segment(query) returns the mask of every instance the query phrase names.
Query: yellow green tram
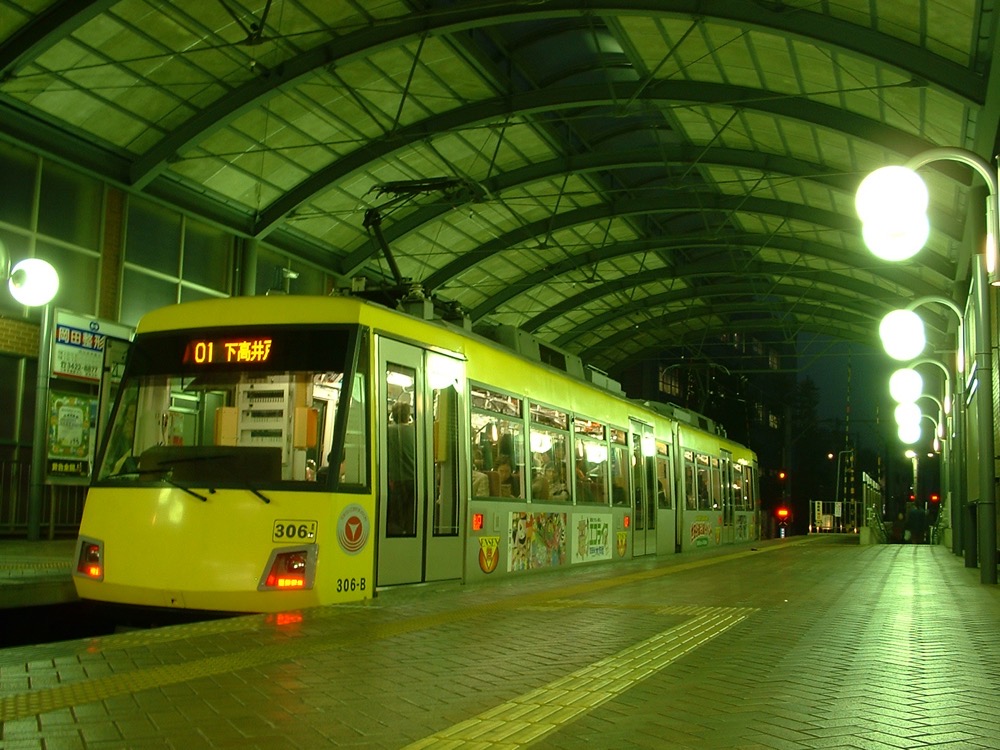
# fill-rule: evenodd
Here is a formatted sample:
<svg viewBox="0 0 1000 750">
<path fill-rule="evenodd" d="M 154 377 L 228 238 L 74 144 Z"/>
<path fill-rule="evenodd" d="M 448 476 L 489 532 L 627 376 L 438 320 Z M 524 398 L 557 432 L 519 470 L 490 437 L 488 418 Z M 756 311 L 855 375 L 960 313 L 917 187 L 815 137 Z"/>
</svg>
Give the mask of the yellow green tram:
<svg viewBox="0 0 1000 750">
<path fill-rule="evenodd" d="M 80 525 L 74 580 L 80 599 L 154 607 L 251 612 L 280 611 L 372 597 L 377 587 L 450 579 L 480 580 L 540 569 L 665 554 L 757 538 L 756 458 L 751 451 L 653 404 L 642 404 L 523 356 L 451 324 L 427 320 L 353 298 L 273 296 L 201 301 L 172 306 L 145 315 L 137 331 Z"/>
</svg>

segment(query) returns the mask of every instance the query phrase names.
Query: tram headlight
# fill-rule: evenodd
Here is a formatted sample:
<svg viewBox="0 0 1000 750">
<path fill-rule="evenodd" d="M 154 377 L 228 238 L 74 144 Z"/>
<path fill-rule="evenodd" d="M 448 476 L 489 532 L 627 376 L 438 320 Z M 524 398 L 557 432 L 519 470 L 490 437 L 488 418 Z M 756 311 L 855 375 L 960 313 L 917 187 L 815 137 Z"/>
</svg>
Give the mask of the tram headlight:
<svg viewBox="0 0 1000 750">
<path fill-rule="evenodd" d="M 304 548 L 273 550 L 258 585 L 258 590 L 283 590 L 312 589 L 316 556 L 315 546 Z"/>
<path fill-rule="evenodd" d="M 76 574 L 95 580 L 102 581 L 104 576 L 103 563 L 104 556 L 103 549 L 103 543 L 97 540 L 81 538 L 78 544 Z"/>
</svg>

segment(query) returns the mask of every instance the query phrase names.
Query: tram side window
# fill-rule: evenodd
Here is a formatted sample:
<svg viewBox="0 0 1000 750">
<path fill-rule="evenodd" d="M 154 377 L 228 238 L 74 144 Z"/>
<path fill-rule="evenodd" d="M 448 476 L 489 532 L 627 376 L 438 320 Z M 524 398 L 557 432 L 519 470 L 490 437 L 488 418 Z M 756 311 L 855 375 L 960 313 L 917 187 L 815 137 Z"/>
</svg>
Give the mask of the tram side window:
<svg viewBox="0 0 1000 750">
<path fill-rule="evenodd" d="M 568 414 L 536 404 L 531 404 L 531 425 L 529 439 L 529 445 L 531 452 L 531 496 L 533 500 L 554 501 L 566 501 L 570 499 L 567 478 L 569 473 L 568 432 Z"/>
<path fill-rule="evenodd" d="M 576 503 L 594 503 L 606 505 L 608 501 L 608 464 L 609 454 L 606 436 L 606 427 L 598 422 L 577 418 L 574 422 L 574 490 Z"/>
<path fill-rule="evenodd" d="M 722 479 L 720 465 L 720 459 L 713 457 L 710 460 L 710 475 L 712 498 L 712 509 L 718 509 L 721 505 L 723 501 Z"/>
<path fill-rule="evenodd" d="M 473 385 L 471 389 L 472 410 L 471 417 L 472 492 L 474 497 L 525 498 L 524 483 L 524 429 L 522 403 L 518 398 Z"/>
<path fill-rule="evenodd" d="M 445 387 L 432 389 L 433 413 L 433 426 L 434 492 L 433 535 L 438 536 L 456 536 L 459 532 L 459 513 L 460 509 L 458 488 L 460 475 L 457 458 L 458 436 L 458 394 L 453 381 Z"/>
<path fill-rule="evenodd" d="M 416 401 L 416 370 L 402 364 L 388 363 L 386 377 L 386 410 L 388 417 L 385 436 L 386 456 L 385 460 L 388 489 L 386 504 L 386 535 L 392 537 L 415 537 L 417 533 L 417 468 L 416 463 L 418 436 L 415 408 L 424 406 Z"/>
<path fill-rule="evenodd" d="M 733 478 L 733 504 L 736 510 L 743 511 L 747 509 L 746 502 L 746 496 L 744 492 L 744 465 L 734 462 L 732 466 Z"/>
<path fill-rule="evenodd" d="M 684 451 L 684 476 L 685 508 L 688 510 L 697 510 L 697 486 L 695 480 L 695 475 L 694 454 L 690 451 Z"/>
<path fill-rule="evenodd" d="M 630 506 L 628 488 L 628 468 L 630 464 L 630 457 L 627 445 L 626 432 L 611 427 L 610 432 L 610 440 L 612 500 L 612 506 Z"/>
<path fill-rule="evenodd" d="M 361 373 L 356 373 L 354 377 L 350 401 L 348 405 L 347 422 L 344 450 L 344 459 L 341 465 L 340 485 L 348 485 L 363 486 L 367 485 L 367 470 L 368 462 L 367 447 L 368 443 L 365 430 L 365 418 L 367 413 L 365 376 Z"/>
<path fill-rule="evenodd" d="M 667 444 L 661 441 L 656 441 L 656 451 L 655 466 L 657 490 L 657 504 L 660 509 L 671 509 L 673 506 L 673 494 L 669 479 L 669 448 Z"/>
<path fill-rule="evenodd" d="M 709 469 L 709 456 L 702 454 L 696 454 L 697 489 L 699 510 L 710 510 L 712 507 L 712 498 L 710 490 Z"/>
</svg>

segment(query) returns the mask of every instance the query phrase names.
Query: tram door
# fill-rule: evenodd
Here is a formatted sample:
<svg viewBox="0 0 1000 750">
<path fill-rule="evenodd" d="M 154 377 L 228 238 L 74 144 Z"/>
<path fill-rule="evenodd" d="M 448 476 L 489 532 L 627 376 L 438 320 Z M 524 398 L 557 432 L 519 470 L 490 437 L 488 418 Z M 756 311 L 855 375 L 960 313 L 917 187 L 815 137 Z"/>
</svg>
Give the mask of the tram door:
<svg viewBox="0 0 1000 750">
<path fill-rule="evenodd" d="M 633 557 L 656 553 L 656 525 L 657 527 L 655 476 L 655 445 L 652 426 L 633 421 L 631 425 L 632 451 L 632 478 L 631 487 L 633 499 Z"/>
<path fill-rule="evenodd" d="M 399 342 L 382 338 L 379 347 L 379 386 L 377 415 L 379 541 L 376 585 L 389 585 L 458 578 L 462 575 L 461 503 L 458 440 L 460 385 L 465 379 L 461 362 Z"/>
<path fill-rule="evenodd" d="M 655 461 L 656 477 L 657 554 L 672 554 L 679 550 L 677 538 L 677 529 L 674 490 L 674 482 L 672 477 L 671 448 L 665 441 L 657 440 Z"/>
<path fill-rule="evenodd" d="M 733 490 L 734 482 L 732 467 L 732 453 L 723 449 L 721 461 L 721 494 L 722 528 L 721 540 L 723 544 L 730 544 L 735 542 L 735 521 L 734 494 Z"/>
</svg>

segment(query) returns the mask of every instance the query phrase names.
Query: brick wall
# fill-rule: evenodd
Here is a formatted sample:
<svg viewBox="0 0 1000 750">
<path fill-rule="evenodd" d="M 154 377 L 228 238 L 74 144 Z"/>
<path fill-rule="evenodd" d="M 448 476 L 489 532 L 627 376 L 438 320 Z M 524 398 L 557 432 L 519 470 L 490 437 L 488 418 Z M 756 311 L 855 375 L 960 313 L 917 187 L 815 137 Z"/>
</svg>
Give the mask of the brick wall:
<svg viewBox="0 0 1000 750">
<path fill-rule="evenodd" d="M 37 358 L 39 342 L 39 326 L 22 320 L 0 317 L 0 354 L 4 354 Z"/>
</svg>

